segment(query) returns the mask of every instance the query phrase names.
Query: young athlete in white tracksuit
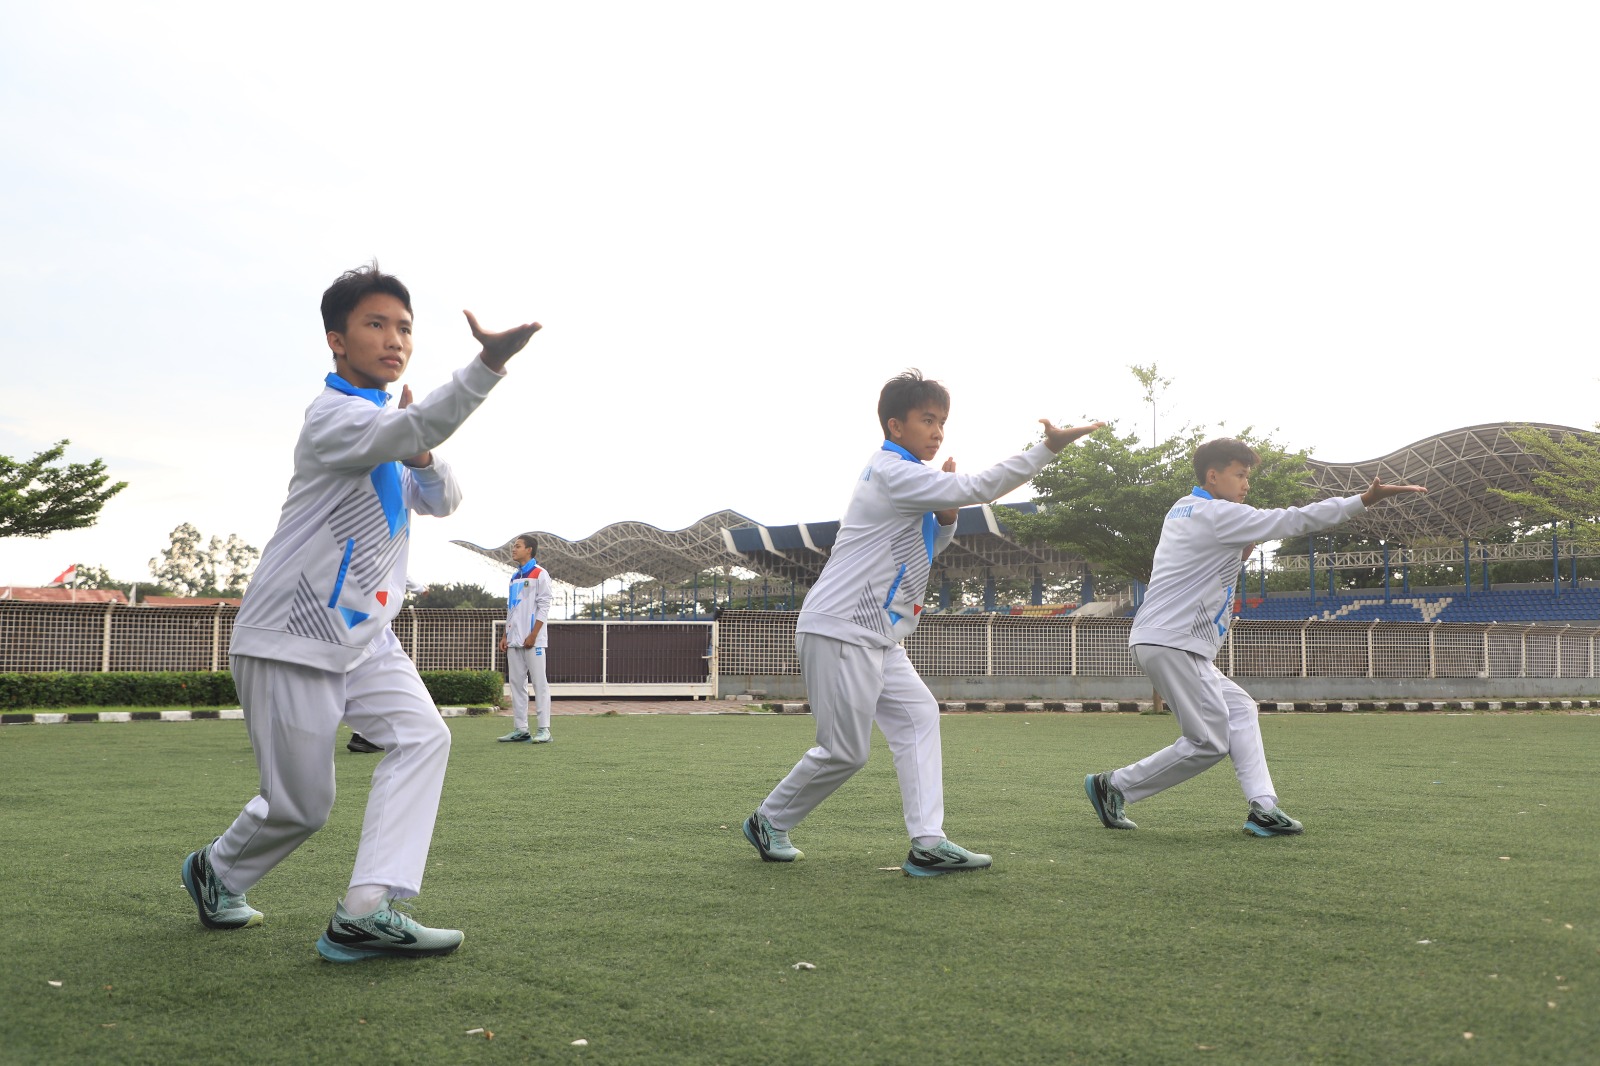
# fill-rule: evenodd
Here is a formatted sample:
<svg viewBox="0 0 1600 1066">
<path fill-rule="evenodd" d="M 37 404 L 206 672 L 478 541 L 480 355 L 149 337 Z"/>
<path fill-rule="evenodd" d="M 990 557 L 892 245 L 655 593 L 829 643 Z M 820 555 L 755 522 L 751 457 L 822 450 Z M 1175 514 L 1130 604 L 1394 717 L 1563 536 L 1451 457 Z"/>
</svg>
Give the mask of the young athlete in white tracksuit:
<svg viewBox="0 0 1600 1066">
<path fill-rule="evenodd" d="M 887 439 L 861 472 L 824 571 L 807 595 L 797 623 L 796 651 L 816 724 L 816 743 L 746 821 L 743 832 L 767 862 L 802 858 L 786 834 L 867 762 L 872 724 L 877 723 L 891 750 L 901 790 L 905 824 L 913 844 L 903 869 L 918 876 L 986 867 L 991 857 L 970 852 L 945 838 L 938 704 L 899 645 L 918 625 L 934 556 L 954 539 L 955 508 L 990 501 L 1030 481 L 1064 445 L 1096 427 L 1060 431 L 1046 422 L 1046 441 L 977 475 L 955 474 L 952 461 L 942 471 L 923 465 L 937 454 L 950 401 L 942 386 L 910 372 L 889 381 L 880 397 L 879 414 Z"/>
<path fill-rule="evenodd" d="M 334 800 L 333 740 L 341 720 L 387 750 L 375 769 L 349 890 L 317 949 L 331 961 L 354 961 L 382 954 L 441 954 L 460 944 L 459 931 L 426 929 L 390 908 L 389 900 L 414 896 L 420 891 L 451 739 L 414 665 L 388 627 L 404 599 L 411 513 L 447 516 L 462 497 L 449 467 L 432 455 L 503 378 L 505 361 L 525 344 L 538 325 L 487 335 L 467 316 L 484 350 L 447 383 L 413 405 L 408 388 L 394 407 L 383 388 L 403 374 L 411 349 L 410 301 L 403 284 L 373 269 L 347 273 L 324 296 L 323 313 L 338 370 L 309 407 L 294 453 L 294 470 L 280 521 L 249 584 L 231 636 L 231 666 L 260 774 L 260 789 L 223 835 L 184 862 L 184 882 L 208 928 L 237 928 L 260 923 L 262 916 L 245 902 L 244 894 L 324 823 Z"/>
<path fill-rule="evenodd" d="M 513 560 L 519 564 L 509 583 L 507 617 L 501 648 L 507 655 L 508 676 L 511 692 L 514 728 L 511 733 L 497 739 L 503 742 L 547 743 L 552 739 L 550 728 L 550 696 L 546 670 L 548 639 L 546 623 L 552 598 L 552 580 L 534 557 L 538 544 L 533 534 L 521 534 L 513 542 Z M 528 700 L 527 685 L 531 676 L 534 685 L 537 732 L 531 735 L 528 730 Z"/>
<path fill-rule="evenodd" d="M 1210 440 L 1196 451 L 1194 462 L 1199 485 L 1172 506 L 1164 521 L 1145 598 L 1137 613 L 1128 641 L 1137 664 L 1172 708 L 1183 734 L 1173 744 L 1133 764 L 1109 773 L 1087 775 L 1084 785 L 1092 805 L 1107 828 L 1136 829 L 1123 813 L 1123 804 L 1145 799 L 1192 777 L 1228 756 L 1250 807 L 1244 829 L 1260 836 L 1300 833 L 1302 826 L 1277 808 L 1278 797 L 1265 758 L 1255 700 L 1212 663 L 1231 626 L 1241 564 L 1255 543 L 1330 529 L 1361 513 L 1368 505 L 1401 492 L 1422 491 L 1416 486 L 1372 485 L 1364 495 L 1327 499 L 1299 508 L 1260 509 L 1243 504 L 1257 453 L 1236 439 Z"/>
</svg>

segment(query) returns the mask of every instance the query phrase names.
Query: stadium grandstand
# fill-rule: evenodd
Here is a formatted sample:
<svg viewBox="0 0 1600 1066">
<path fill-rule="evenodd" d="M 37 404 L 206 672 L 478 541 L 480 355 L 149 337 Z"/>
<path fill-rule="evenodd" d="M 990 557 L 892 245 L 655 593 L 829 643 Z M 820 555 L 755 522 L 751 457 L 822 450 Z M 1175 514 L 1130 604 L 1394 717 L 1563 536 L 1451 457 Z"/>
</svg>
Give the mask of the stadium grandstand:
<svg viewBox="0 0 1600 1066">
<path fill-rule="evenodd" d="M 1272 574 L 1305 573 L 1304 592 L 1243 594 L 1237 603 L 1241 616 L 1254 619 L 1443 622 L 1600 622 L 1600 587 L 1585 587 L 1577 578 L 1577 559 L 1600 556 L 1600 550 L 1559 538 L 1488 544 L 1481 539 L 1519 520 L 1516 506 L 1488 489 L 1528 490 L 1543 461 L 1520 447 L 1511 431 L 1530 427 L 1560 438 L 1570 434 L 1595 437 L 1590 431 L 1550 424 L 1497 423 L 1450 430 L 1418 441 L 1378 458 L 1346 464 L 1311 459 L 1306 481 L 1321 497 L 1361 493 L 1376 475 L 1387 482 L 1426 484 L 1428 495 L 1374 509 L 1341 528 L 1381 541 L 1378 550 L 1317 552 L 1315 537 L 1307 555 L 1277 555 L 1270 564 Z M 791 590 L 790 603 L 818 577 L 839 530 L 837 519 L 771 526 L 724 509 L 680 530 L 664 530 L 640 521 L 620 521 L 578 541 L 539 531 L 540 558 L 563 582 L 582 588 L 636 574 L 677 588 L 733 569 Z M 982 579 L 983 604 L 965 610 L 1042 615 L 1058 614 L 1080 605 L 1043 603 L 1043 589 L 1077 581 L 1089 570 L 1082 558 L 1044 545 L 1013 540 L 991 505 L 961 508 L 953 544 L 934 561 L 932 605 L 950 610 L 952 584 Z M 1550 564 L 1552 582 L 1535 587 L 1488 587 L 1489 565 L 1532 560 Z M 1318 594 L 1319 577 L 1354 569 L 1381 570 L 1386 577 L 1382 587 Z M 1411 588 L 1411 567 L 1459 566 L 1464 582 L 1452 588 Z M 1031 588 L 1027 605 L 997 605 L 995 580 L 1022 579 Z M 510 567 L 510 542 L 492 548 L 457 539 L 456 544 Z M 1123 602 L 1135 612 L 1141 591 L 1135 586 Z M 1251 578 L 1247 573 L 1239 585 L 1248 591 Z"/>
<path fill-rule="evenodd" d="M 1271 567 L 1275 573 L 1305 573 L 1305 594 L 1244 595 L 1240 604 L 1241 617 L 1264 620 L 1341 620 L 1357 622 L 1600 623 L 1600 587 L 1585 585 L 1578 577 L 1578 560 L 1600 556 L 1600 549 L 1560 535 L 1499 544 L 1482 540 L 1522 518 L 1515 504 L 1490 489 L 1529 491 L 1543 460 L 1527 452 L 1511 432 L 1532 427 L 1558 439 L 1572 434 L 1595 439 L 1593 432 L 1551 424 L 1495 423 L 1457 429 L 1420 440 L 1379 458 L 1349 464 L 1310 460 L 1308 481 L 1320 498 L 1362 492 L 1375 476 L 1387 482 L 1426 484 L 1428 494 L 1367 512 L 1342 528 L 1379 540 L 1384 546 L 1376 550 L 1317 552 L 1315 536 L 1306 555 L 1277 555 Z M 1551 581 L 1537 585 L 1490 586 L 1491 565 L 1528 562 L 1548 564 Z M 1318 577 L 1352 569 L 1382 571 L 1382 587 L 1317 594 Z M 1409 584 L 1411 567 L 1459 567 L 1460 585 L 1413 589 Z"/>
</svg>

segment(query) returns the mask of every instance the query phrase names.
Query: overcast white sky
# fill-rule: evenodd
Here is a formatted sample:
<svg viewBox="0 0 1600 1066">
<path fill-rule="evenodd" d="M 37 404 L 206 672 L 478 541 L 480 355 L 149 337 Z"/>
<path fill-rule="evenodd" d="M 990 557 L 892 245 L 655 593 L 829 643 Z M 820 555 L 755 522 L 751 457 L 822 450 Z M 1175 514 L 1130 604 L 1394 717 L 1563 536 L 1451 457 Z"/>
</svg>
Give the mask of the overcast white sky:
<svg viewBox="0 0 1600 1066">
<path fill-rule="evenodd" d="M 535 318 L 546 327 L 442 454 L 464 482 L 466 501 L 452 518 L 415 521 L 411 571 L 426 582 L 499 579 L 451 538 L 496 545 L 526 527 L 578 538 L 624 518 L 676 529 L 725 506 L 770 524 L 837 518 L 861 461 L 880 439 L 873 409 L 881 382 L 908 365 L 946 381 L 954 396 L 945 452 L 973 470 L 1025 445 L 1039 416 L 1149 424 L 1127 364 L 1156 362 L 1175 382 L 1162 404 L 1162 424 L 1256 425 L 1327 460 L 1363 460 L 1448 428 L 1516 418 L 1590 427 L 1597 417 L 1595 292 L 1600 291 L 1600 6 L 1588 3 L 805 3 L 215 4 L 7 3 L 0 66 L 0 454 L 23 457 L 67 436 L 72 459 L 102 458 L 126 488 L 90 530 L 0 542 L 0 583 L 41 584 L 74 561 L 137 580 L 180 522 L 263 546 L 274 528 L 303 411 L 330 367 L 316 305 L 336 274 L 374 256 L 411 286 L 418 329 L 409 382 L 420 395 L 473 355 L 462 307 L 493 329 Z"/>
</svg>

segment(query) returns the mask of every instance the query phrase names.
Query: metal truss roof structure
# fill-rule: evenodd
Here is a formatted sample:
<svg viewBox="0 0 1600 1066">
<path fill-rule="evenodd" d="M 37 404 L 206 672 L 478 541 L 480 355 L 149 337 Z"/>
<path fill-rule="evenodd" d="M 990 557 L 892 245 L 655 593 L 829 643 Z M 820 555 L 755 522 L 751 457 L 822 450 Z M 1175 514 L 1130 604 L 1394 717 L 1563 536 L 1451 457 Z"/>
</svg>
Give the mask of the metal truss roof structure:
<svg viewBox="0 0 1600 1066">
<path fill-rule="evenodd" d="M 1509 434 L 1514 428 L 1537 428 L 1558 437 L 1575 434 L 1600 438 L 1600 434 L 1564 426 L 1533 423 L 1497 423 L 1453 430 L 1421 440 L 1380 458 L 1350 464 L 1309 460 L 1308 483 L 1322 496 L 1350 495 L 1364 491 L 1375 475 L 1390 483 L 1426 484 L 1428 494 L 1388 502 L 1351 521 L 1351 527 L 1399 544 L 1446 541 L 1454 544 L 1409 548 L 1405 562 L 1459 560 L 1461 541 L 1494 530 L 1519 517 L 1516 507 L 1487 489 L 1527 490 L 1542 461 L 1523 450 Z M 767 526 L 729 509 L 708 515 L 684 529 L 669 531 L 638 521 L 617 522 L 577 541 L 538 531 L 540 560 L 560 581 L 587 588 L 632 572 L 668 583 L 682 583 L 707 570 L 736 566 L 773 579 L 810 586 L 818 578 L 839 530 L 839 521 Z M 958 579 L 972 575 L 1076 577 L 1084 564 L 1079 557 L 1038 544 L 1024 544 L 1011 539 L 991 506 L 961 508 L 952 545 L 935 560 L 935 573 Z M 1549 558 L 1548 547 L 1490 544 L 1473 553 L 1484 558 Z M 510 542 L 491 549 L 460 540 L 452 542 L 510 567 Z M 1336 566 L 1377 565 L 1374 553 L 1348 553 L 1326 560 Z M 1279 556 L 1279 566 L 1295 568 L 1297 557 Z M 1034 504 L 1011 505 L 1030 513 Z"/>
<path fill-rule="evenodd" d="M 582 540 L 572 541 L 552 533 L 533 531 L 539 542 L 538 559 L 557 580 L 582 588 L 591 587 L 628 573 L 644 574 L 667 583 L 683 582 L 710 568 L 748 564 L 728 555 L 723 532 L 730 527 L 751 525 L 750 519 L 730 509 L 707 515 L 686 528 L 670 532 L 643 522 L 625 521 L 609 525 Z M 497 548 L 487 548 L 465 541 L 451 542 L 511 567 L 511 539 Z"/>
<path fill-rule="evenodd" d="M 1543 460 L 1526 452 L 1510 435 L 1511 430 L 1532 428 L 1559 438 L 1572 434 L 1595 437 L 1600 435 L 1572 427 L 1535 423 L 1496 423 L 1456 429 L 1421 440 L 1379 458 L 1353 463 L 1332 463 L 1311 459 L 1309 483 L 1322 497 L 1352 495 L 1366 490 L 1375 475 L 1387 483 L 1412 483 L 1426 485 L 1428 494 L 1389 501 L 1351 521 L 1350 528 L 1401 543 L 1447 538 L 1458 542 L 1506 525 L 1520 516 L 1517 507 L 1488 489 L 1530 491 L 1532 474 L 1543 468 Z"/>
<path fill-rule="evenodd" d="M 666 531 L 643 522 L 629 521 L 612 524 L 577 542 L 547 532 L 533 531 L 539 542 L 538 559 L 559 581 L 589 588 L 628 573 L 643 574 L 667 583 L 680 583 L 712 568 L 737 567 L 774 579 L 810 586 L 820 574 L 841 525 L 836 521 L 766 527 L 735 511 L 725 510 L 707 516 L 679 531 Z M 1041 545 L 1024 545 L 1011 540 L 990 505 L 962 508 L 958 515 L 955 540 L 936 560 L 935 571 L 951 577 L 990 573 L 996 576 L 1078 575 L 1083 560 Z M 493 548 L 456 539 L 455 544 L 511 567 L 511 541 Z M 1033 503 L 1015 505 L 1021 511 L 1032 512 Z"/>
</svg>

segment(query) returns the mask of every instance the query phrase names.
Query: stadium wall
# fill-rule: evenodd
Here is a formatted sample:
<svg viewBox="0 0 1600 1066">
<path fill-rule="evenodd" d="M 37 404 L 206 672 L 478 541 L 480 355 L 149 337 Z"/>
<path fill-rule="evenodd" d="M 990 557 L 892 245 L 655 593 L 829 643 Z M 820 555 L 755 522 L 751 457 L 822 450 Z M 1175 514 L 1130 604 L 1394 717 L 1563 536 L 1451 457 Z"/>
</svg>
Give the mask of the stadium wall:
<svg viewBox="0 0 1600 1066">
<path fill-rule="evenodd" d="M 1317 621 L 1236 620 L 1216 665 L 1261 700 L 1578 699 L 1599 697 L 1600 627 Z M 904 647 L 939 699 L 1125 700 L 1147 698 L 1151 690 L 1127 651 L 1129 619 L 931 613 Z M 804 699 L 794 648 L 794 612 L 737 610 L 723 612 L 716 624 L 552 622 L 551 679 L 579 690 L 601 678 L 615 695 L 694 691 L 725 696 L 757 691 L 772 699 Z M 0 600 L 0 672 L 225 670 L 236 607 L 162 607 L 109 604 L 46 604 Z M 421 670 L 505 669 L 496 647 L 500 610 L 406 610 L 393 623 L 395 634 Z"/>
<path fill-rule="evenodd" d="M 1258 699 L 1270 701 L 1346 700 L 1577 699 L 1600 695 L 1596 669 L 1600 648 L 1600 629 L 1565 626 L 1321 622 L 1260 622 L 1237 620 L 1215 664 Z M 1130 619 L 936 614 L 927 616 L 904 647 L 937 699 L 953 701 L 990 699 L 1101 700 L 1148 699 L 1152 691 L 1127 650 Z M 723 695 L 756 691 L 772 699 L 805 699 L 793 645 L 795 614 L 786 612 L 724 611 L 719 624 L 719 686 Z"/>
</svg>

